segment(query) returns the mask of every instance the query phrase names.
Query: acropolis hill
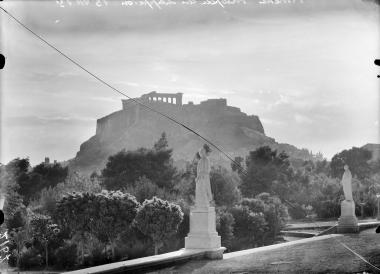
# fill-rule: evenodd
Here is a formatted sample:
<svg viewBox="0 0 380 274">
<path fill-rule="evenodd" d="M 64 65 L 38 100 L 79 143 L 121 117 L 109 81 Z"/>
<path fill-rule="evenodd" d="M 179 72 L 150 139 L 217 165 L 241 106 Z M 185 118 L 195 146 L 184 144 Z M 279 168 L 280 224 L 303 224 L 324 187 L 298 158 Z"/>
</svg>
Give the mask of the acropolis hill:
<svg viewBox="0 0 380 274">
<path fill-rule="evenodd" d="M 70 161 L 70 166 L 75 170 L 86 172 L 103 169 L 109 156 L 118 152 L 123 149 L 132 150 L 141 147 L 152 147 L 155 141 L 159 139 L 162 132 L 166 132 L 169 145 L 173 150 L 173 158 L 178 164 L 186 160 L 192 160 L 196 152 L 204 142 L 191 132 L 130 99 L 122 101 L 122 109 L 97 120 L 96 134 L 80 146 L 80 150 L 74 159 Z M 227 99 L 209 99 L 198 104 L 190 103 L 182 104 L 182 93 L 162 93 L 152 92 L 135 99 L 152 108 L 173 118 L 196 131 L 222 148 L 232 156 L 245 156 L 251 150 L 263 145 L 267 145 L 287 152 L 291 155 L 300 158 L 309 158 L 308 153 L 286 144 L 279 144 L 272 138 L 266 136 L 261 122 L 258 116 L 245 114 L 237 107 L 227 106 Z M 222 156 L 214 152 L 211 158 L 215 161 L 228 163 Z"/>
</svg>

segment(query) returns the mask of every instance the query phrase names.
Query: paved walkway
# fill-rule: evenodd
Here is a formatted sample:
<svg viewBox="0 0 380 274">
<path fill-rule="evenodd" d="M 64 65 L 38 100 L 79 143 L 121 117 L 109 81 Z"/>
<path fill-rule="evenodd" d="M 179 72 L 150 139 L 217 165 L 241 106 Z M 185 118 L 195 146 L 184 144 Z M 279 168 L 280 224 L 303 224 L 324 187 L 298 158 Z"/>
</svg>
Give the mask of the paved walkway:
<svg viewBox="0 0 380 274">
<path fill-rule="evenodd" d="M 76 274 L 83 273 L 148 273 L 140 268 L 153 269 L 166 264 L 166 268 L 149 273 L 169 273 L 173 274 L 188 273 L 224 273 L 228 274 L 249 273 L 341 273 L 365 272 L 380 273 L 372 271 L 375 269 L 365 262 L 365 259 L 380 269 L 380 234 L 375 234 L 374 221 L 369 219 L 365 224 L 359 224 L 371 228 L 363 231 L 359 234 L 345 235 L 334 234 L 309 238 L 285 243 L 224 254 L 224 260 L 199 260 L 205 253 L 198 250 L 181 250 L 169 253 L 94 267 L 71 272 Z M 310 229 L 315 223 L 304 223 L 300 224 L 292 224 L 294 229 Z M 335 222 L 318 222 L 317 226 L 334 226 Z M 174 267 L 167 267 L 174 264 Z"/>
<path fill-rule="evenodd" d="M 366 271 L 372 273 L 378 273 L 361 259 L 346 248 L 345 245 L 376 266 L 380 268 L 380 235 L 374 232 L 375 229 L 368 229 L 359 234 L 345 235 L 331 235 L 312 238 L 302 240 L 283 244 L 225 254 L 225 259 L 218 261 L 193 261 L 180 265 L 152 272 L 161 274 L 165 273 L 174 274 L 191 273 L 195 274 L 206 273 L 232 273 L 236 274 L 251 273 L 360 273 Z"/>
<path fill-rule="evenodd" d="M 177 251 L 176 251 L 153 256 L 144 257 L 136 259 L 118 262 L 87 268 L 69 272 L 64 272 L 70 274 L 85 274 L 108 273 L 137 273 L 142 266 L 145 268 L 153 267 L 167 263 L 183 262 L 192 259 L 198 259 L 196 258 L 204 257 L 205 251 L 195 250 L 188 250 L 182 249 Z"/>
<path fill-rule="evenodd" d="M 311 222 L 313 221 L 308 222 L 290 223 L 287 224 L 285 229 L 284 230 L 306 230 L 310 229 L 310 230 L 314 229 L 323 228 L 322 229 L 330 227 L 331 227 L 338 224 L 337 220 L 332 220 L 334 221 L 319 221 Z M 361 223 L 366 223 L 379 222 L 378 220 L 374 219 L 359 219 L 358 222 Z"/>
</svg>

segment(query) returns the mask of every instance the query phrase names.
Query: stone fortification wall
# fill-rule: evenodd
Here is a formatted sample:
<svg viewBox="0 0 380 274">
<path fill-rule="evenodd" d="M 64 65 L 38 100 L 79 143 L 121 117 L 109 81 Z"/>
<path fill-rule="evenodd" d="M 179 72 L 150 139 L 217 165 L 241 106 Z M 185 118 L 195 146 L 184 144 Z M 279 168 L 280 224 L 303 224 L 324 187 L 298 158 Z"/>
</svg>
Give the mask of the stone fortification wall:
<svg viewBox="0 0 380 274">
<path fill-rule="evenodd" d="M 242 112 L 239 108 L 228 106 L 226 99 L 211 99 L 203 101 L 199 104 L 179 104 L 153 100 L 158 93 L 149 93 L 137 99 L 142 101 L 146 105 L 179 121 L 189 126 L 193 126 L 196 128 L 203 124 L 213 122 L 221 126 L 225 125 L 242 126 L 247 127 L 264 134 L 264 129 L 258 117 L 254 115 L 249 116 Z M 130 127 L 137 124 L 146 119 L 150 119 L 152 115 L 159 115 L 153 113 L 145 107 L 138 104 L 132 100 L 122 100 L 123 109 L 97 120 L 97 125 L 96 134 L 103 138 L 118 132 L 124 131 Z M 159 96 L 177 96 L 177 94 L 173 94 L 159 93 Z M 182 98 L 182 94 L 178 95 Z"/>
</svg>

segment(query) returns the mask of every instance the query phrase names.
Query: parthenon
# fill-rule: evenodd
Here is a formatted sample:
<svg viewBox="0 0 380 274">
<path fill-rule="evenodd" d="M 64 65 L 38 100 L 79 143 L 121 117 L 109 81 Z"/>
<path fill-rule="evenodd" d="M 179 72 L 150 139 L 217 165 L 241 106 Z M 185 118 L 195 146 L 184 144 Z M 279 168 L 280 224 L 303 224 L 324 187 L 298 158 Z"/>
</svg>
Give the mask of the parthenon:
<svg viewBox="0 0 380 274">
<path fill-rule="evenodd" d="M 142 95 L 140 98 L 136 98 L 136 100 L 139 100 L 143 102 L 141 103 L 165 103 L 178 106 L 182 106 L 182 99 L 183 93 L 158 93 L 154 91 L 147 94 Z M 128 99 L 126 100 L 122 100 L 123 105 L 123 109 L 127 109 L 128 105 L 132 104 L 133 105 L 137 104 L 133 101 L 134 100 Z"/>
<path fill-rule="evenodd" d="M 152 102 L 162 102 L 177 105 L 182 106 L 182 97 L 183 93 L 175 93 L 177 94 L 169 93 L 158 93 L 154 91 L 152 92 L 141 96 L 141 99 L 146 100 Z"/>
</svg>

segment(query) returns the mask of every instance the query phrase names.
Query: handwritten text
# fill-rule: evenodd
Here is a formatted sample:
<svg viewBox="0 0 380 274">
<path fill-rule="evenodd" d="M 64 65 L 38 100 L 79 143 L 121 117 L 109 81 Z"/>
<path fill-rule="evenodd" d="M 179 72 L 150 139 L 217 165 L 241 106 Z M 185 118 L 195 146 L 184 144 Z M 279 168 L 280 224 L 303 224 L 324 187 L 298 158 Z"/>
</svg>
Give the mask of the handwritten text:
<svg viewBox="0 0 380 274">
<path fill-rule="evenodd" d="M 0 234 L 0 263 L 2 263 L 8 261 L 9 258 L 11 254 L 10 255 L 10 250 L 8 246 L 7 246 L 9 242 L 9 237 L 7 231 L 2 234 Z"/>
<path fill-rule="evenodd" d="M 218 6 L 224 8 L 227 6 L 242 4 L 247 4 L 247 0 L 121 0 L 117 1 L 112 1 L 113 6 L 115 3 L 124 7 L 147 7 L 151 9 L 161 9 L 165 7 L 173 6 L 177 5 L 191 6 L 195 5 L 204 6 Z M 56 0 L 57 5 L 63 8 L 67 7 L 82 6 L 87 6 L 106 7 L 110 5 L 111 0 Z"/>
</svg>

